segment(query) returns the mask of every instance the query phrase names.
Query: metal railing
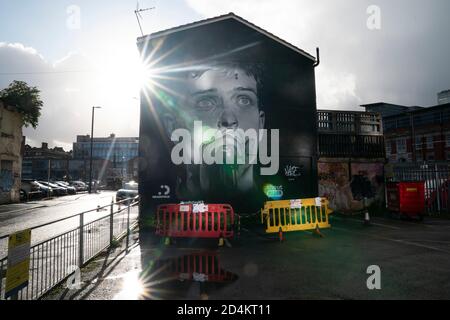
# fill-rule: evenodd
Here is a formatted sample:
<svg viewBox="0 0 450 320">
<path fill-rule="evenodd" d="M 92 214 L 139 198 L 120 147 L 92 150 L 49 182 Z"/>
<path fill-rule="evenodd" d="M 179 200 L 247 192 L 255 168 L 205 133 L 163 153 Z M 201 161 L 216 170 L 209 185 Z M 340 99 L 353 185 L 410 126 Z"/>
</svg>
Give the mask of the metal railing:
<svg viewBox="0 0 450 320">
<path fill-rule="evenodd" d="M 57 285 L 61 283 L 76 271 L 109 247 L 114 245 L 115 241 L 127 236 L 127 241 L 130 231 L 137 225 L 139 199 L 137 198 L 124 200 L 100 207 L 36 226 L 31 228 L 32 234 L 35 230 L 61 223 L 67 223 L 71 219 L 79 219 L 78 226 L 31 246 L 30 253 L 29 282 L 27 286 L 19 291 L 12 299 L 29 300 L 38 299 Z M 6 274 L 8 261 L 8 256 L 0 258 L 0 300 L 5 299 Z M 96 214 L 109 209 L 108 214 L 88 220 L 89 214 Z M 9 235 L 0 236 L 0 241 L 7 241 Z"/>
<path fill-rule="evenodd" d="M 385 157 L 384 139 L 383 136 L 355 135 L 345 134 L 318 134 L 318 152 L 320 157 L 331 158 L 362 158 L 377 159 Z"/>
<path fill-rule="evenodd" d="M 380 113 L 350 111 L 328 110 L 317 110 L 318 133 L 339 134 L 366 135 L 383 135 L 382 119 Z"/>
<path fill-rule="evenodd" d="M 385 158 L 385 150 L 381 115 L 378 113 L 366 112 L 327 110 L 317 110 L 318 141 L 318 152 L 320 157 L 333 158 Z"/>
</svg>

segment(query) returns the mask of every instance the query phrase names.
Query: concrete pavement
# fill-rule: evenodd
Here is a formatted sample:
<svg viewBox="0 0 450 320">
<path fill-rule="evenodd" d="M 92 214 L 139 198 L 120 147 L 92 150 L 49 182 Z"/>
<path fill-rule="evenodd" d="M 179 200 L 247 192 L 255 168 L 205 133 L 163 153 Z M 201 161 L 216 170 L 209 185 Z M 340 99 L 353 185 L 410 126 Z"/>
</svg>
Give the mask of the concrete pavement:
<svg viewBox="0 0 450 320">
<path fill-rule="evenodd" d="M 122 247 L 101 256 L 82 271 L 83 286 L 78 290 L 69 290 L 62 286 L 46 298 L 55 299 L 135 299 L 139 298 L 156 299 L 446 299 L 450 298 L 450 221 L 429 218 L 423 223 L 394 220 L 380 217 L 372 219 L 372 226 L 364 227 L 360 217 L 332 216 L 332 229 L 323 230 L 324 238 L 317 237 L 308 232 L 288 233 L 285 242 L 280 243 L 275 235 L 265 235 L 261 226 L 249 225 L 242 229 L 241 239 L 230 241 L 231 247 L 217 248 L 216 242 L 180 241 L 175 245 L 166 246 L 150 232 L 134 232 L 128 254 Z M 367 267 L 377 264 L 381 271 L 381 290 L 369 290 L 367 286 Z M 199 272 L 200 264 L 203 269 Z"/>
</svg>

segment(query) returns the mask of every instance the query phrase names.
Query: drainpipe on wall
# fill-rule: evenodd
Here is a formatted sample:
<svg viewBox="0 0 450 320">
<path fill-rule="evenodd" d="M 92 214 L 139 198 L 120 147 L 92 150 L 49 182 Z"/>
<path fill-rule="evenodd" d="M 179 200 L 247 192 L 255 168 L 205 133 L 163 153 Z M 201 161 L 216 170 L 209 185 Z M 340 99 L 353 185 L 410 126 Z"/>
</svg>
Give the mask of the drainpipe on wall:
<svg viewBox="0 0 450 320">
<path fill-rule="evenodd" d="M 315 158 L 316 166 L 315 165 L 316 169 L 317 175 L 318 173 L 318 164 L 320 156 L 319 155 L 319 146 L 317 142 L 316 147 L 316 156 L 313 158 Z M 313 67 L 314 68 L 316 68 L 320 63 L 320 51 L 318 47 L 316 47 L 316 62 L 314 62 Z M 317 116 L 317 112 L 315 112 L 315 117 L 316 129 L 316 133 L 317 131 L 317 125 L 318 121 Z M 317 138 L 315 139 L 318 139 L 318 134 L 317 132 Z M 312 161 L 315 161 L 313 160 L 315 159 L 311 158 Z M 317 185 L 318 187 L 318 182 Z"/>
<path fill-rule="evenodd" d="M 313 66 L 315 69 L 318 65 L 319 67 L 320 61 L 320 50 L 317 46 L 316 51 L 316 61 L 313 65 Z"/>
</svg>

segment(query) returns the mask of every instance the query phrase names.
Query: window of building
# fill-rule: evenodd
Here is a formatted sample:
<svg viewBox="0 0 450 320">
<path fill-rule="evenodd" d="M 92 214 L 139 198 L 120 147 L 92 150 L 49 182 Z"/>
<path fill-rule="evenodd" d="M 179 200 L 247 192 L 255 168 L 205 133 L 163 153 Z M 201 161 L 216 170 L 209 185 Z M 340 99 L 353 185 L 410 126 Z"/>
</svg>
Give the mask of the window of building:
<svg viewBox="0 0 450 320">
<path fill-rule="evenodd" d="M 12 171 L 13 163 L 12 161 L 8 160 L 2 160 L 0 164 L 0 169 L 3 170 L 7 170 Z"/>
<path fill-rule="evenodd" d="M 433 136 L 427 136 L 426 139 L 426 145 L 427 149 L 434 149 L 434 147 Z"/>
<path fill-rule="evenodd" d="M 392 142 L 390 140 L 386 140 L 385 145 L 386 155 L 389 156 L 391 154 L 392 150 Z"/>
<path fill-rule="evenodd" d="M 10 118 L 6 116 L 4 118 L 1 114 L 0 117 L 0 126 L 2 133 L 9 137 L 13 137 L 13 136 L 15 129 L 15 122 L 10 120 Z"/>
<path fill-rule="evenodd" d="M 434 161 L 435 159 L 434 152 L 427 152 L 427 160 L 430 161 Z"/>
<path fill-rule="evenodd" d="M 415 142 L 415 146 L 416 150 L 418 150 L 422 149 L 422 136 L 418 136 L 420 137 L 416 137 Z"/>
<path fill-rule="evenodd" d="M 2 160 L 0 163 L 0 192 L 10 192 L 14 183 L 13 174 L 12 168 L 13 170 L 13 162 L 8 160 Z"/>
<path fill-rule="evenodd" d="M 445 136 L 445 143 L 446 147 L 450 147 L 450 133 L 446 133 Z"/>
<path fill-rule="evenodd" d="M 398 153 L 405 153 L 407 149 L 406 146 L 406 139 L 405 139 L 401 138 L 403 139 L 398 139 L 397 142 L 397 149 Z"/>
<path fill-rule="evenodd" d="M 420 153 L 416 153 L 416 161 L 419 162 L 423 162 L 424 158 L 423 160 L 423 156 L 422 152 L 418 152 Z"/>
<path fill-rule="evenodd" d="M 404 116 L 406 117 L 399 118 L 397 121 L 397 128 L 403 128 L 410 127 L 410 120 L 409 116 Z"/>
<path fill-rule="evenodd" d="M 440 112 L 426 112 L 428 113 L 423 113 L 415 115 L 414 118 L 414 125 L 419 126 L 434 124 L 436 124 L 440 123 L 440 116 L 441 116 Z"/>
</svg>

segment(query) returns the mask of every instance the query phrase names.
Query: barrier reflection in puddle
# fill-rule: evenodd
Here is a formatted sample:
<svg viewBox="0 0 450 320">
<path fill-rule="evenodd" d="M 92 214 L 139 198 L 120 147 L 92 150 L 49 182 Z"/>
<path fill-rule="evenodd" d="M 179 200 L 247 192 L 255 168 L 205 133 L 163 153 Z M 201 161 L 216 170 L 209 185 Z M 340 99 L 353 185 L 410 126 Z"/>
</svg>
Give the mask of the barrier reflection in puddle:
<svg viewBox="0 0 450 320">
<path fill-rule="evenodd" d="M 219 290 L 224 286 L 237 280 L 238 276 L 231 272 L 222 269 L 219 256 L 216 251 L 200 251 L 185 255 L 172 257 L 155 261 L 142 273 L 141 278 L 144 279 L 144 293 L 141 298 L 154 299 L 208 299 L 215 290 Z"/>
</svg>

